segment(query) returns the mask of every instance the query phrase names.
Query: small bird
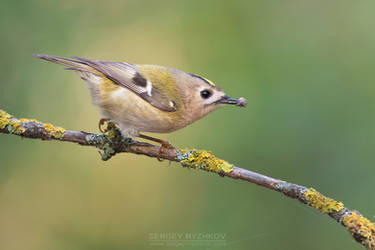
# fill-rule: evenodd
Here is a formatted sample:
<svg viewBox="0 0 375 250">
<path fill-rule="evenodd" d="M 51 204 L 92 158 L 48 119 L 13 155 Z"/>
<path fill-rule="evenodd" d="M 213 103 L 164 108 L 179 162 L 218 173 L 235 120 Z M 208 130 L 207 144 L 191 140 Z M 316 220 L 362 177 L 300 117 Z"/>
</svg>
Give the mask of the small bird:
<svg viewBox="0 0 375 250">
<path fill-rule="evenodd" d="M 141 134 L 141 132 L 168 133 L 175 131 L 184 127 L 203 117 L 217 108 L 225 104 L 230 104 L 245 108 L 247 101 L 243 98 L 236 99 L 228 97 L 222 89 L 206 78 L 171 68 L 153 65 L 140 65 L 123 62 L 99 61 L 76 57 L 72 59 L 35 53 L 35 57 L 63 65 L 69 70 L 77 72 L 78 76 L 85 81 L 90 90 L 94 105 L 99 106 L 102 117 L 99 123 L 100 131 L 104 122 L 109 121 L 117 125 L 124 137 L 138 137 L 156 142 L 161 144 L 159 155 L 164 148 L 174 148 L 169 142 Z"/>
</svg>

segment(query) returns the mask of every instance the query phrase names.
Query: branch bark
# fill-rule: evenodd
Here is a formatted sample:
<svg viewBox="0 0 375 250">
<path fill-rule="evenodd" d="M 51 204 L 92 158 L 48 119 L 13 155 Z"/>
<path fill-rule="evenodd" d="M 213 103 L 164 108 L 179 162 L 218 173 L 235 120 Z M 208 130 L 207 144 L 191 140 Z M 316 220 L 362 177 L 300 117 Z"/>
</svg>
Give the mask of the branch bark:
<svg viewBox="0 0 375 250">
<path fill-rule="evenodd" d="M 259 174 L 255 172 L 237 167 L 223 160 L 216 157 L 208 151 L 202 150 L 188 150 L 166 149 L 160 155 L 161 159 L 178 162 L 184 167 L 203 170 L 231 178 L 243 180 L 281 193 L 313 208 L 329 216 L 347 229 L 355 240 L 368 249 L 375 249 L 375 225 L 356 211 L 346 208 L 342 203 L 321 194 L 312 188 L 309 188 Z M 124 152 L 145 155 L 151 157 L 158 158 L 160 146 L 158 146 L 122 137 L 120 132 L 114 124 L 108 124 L 108 131 L 104 134 L 89 133 L 81 131 L 73 131 L 58 127 L 31 119 L 18 119 L 0 109 L 0 133 L 9 134 L 35 139 L 48 140 L 55 140 L 71 142 L 86 146 L 92 146 L 100 149 L 102 159 L 107 160 L 116 154 Z"/>
</svg>

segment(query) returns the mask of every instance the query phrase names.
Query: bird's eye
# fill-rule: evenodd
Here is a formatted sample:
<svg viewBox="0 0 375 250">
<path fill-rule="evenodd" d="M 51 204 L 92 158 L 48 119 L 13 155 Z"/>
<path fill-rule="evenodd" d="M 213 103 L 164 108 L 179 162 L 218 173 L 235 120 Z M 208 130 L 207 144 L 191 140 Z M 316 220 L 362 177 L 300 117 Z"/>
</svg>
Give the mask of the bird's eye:
<svg viewBox="0 0 375 250">
<path fill-rule="evenodd" d="M 201 97 L 204 99 L 208 99 L 212 94 L 212 92 L 208 90 L 204 90 L 200 92 Z"/>
</svg>

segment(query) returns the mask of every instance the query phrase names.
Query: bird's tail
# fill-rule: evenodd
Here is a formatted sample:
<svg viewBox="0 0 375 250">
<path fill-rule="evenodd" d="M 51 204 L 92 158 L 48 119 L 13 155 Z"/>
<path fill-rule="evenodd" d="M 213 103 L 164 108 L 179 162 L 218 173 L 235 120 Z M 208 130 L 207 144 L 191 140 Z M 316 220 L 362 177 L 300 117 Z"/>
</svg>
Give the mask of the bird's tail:
<svg viewBox="0 0 375 250">
<path fill-rule="evenodd" d="M 67 67 L 66 69 L 79 71 L 88 72 L 92 72 L 93 70 L 93 68 L 89 66 L 84 62 L 82 62 L 66 58 L 54 56 L 43 54 L 33 54 L 33 56 L 39 58 L 52 62 L 63 65 Z"/>
</svg>

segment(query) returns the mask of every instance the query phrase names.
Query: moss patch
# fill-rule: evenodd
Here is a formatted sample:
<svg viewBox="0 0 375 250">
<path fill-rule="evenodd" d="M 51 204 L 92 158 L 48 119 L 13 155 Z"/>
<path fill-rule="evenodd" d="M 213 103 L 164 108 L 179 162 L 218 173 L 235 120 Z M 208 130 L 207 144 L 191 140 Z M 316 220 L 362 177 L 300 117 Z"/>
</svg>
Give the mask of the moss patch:
<svg viewBox="0 0 375 250">
<path fill-rule="evenodd" d="M 353 211 L 351 215 L 347 216 L 343 219 L 343 223 L 348 230 L 356 240 L 366 247 L 368 249 L 375 249 L 375 225 L 370 221 L 362 216 L 357 212 Z"/>
<path fill-rule="evenodd" d="M 337 212 L 344 208 L 343 203 L 336 201 L 321 194 L 314 189 L 310 188 L 305 191 L 304 195 L 310 206 L 318 210 L 323 213 L 326 213 Z"/>
<path fill-rule="evenodd" d="M 229 173 L 233 171 L 233 165 L 225 161 L 214 156 L 211 152 L 203 150 L 182 150 L 180 154 L 178 155 L 178 159 L 184 167 L 187 167 L 196 169 L 200 169 L 221 174 L 225 173 Z"/>
</svg>

